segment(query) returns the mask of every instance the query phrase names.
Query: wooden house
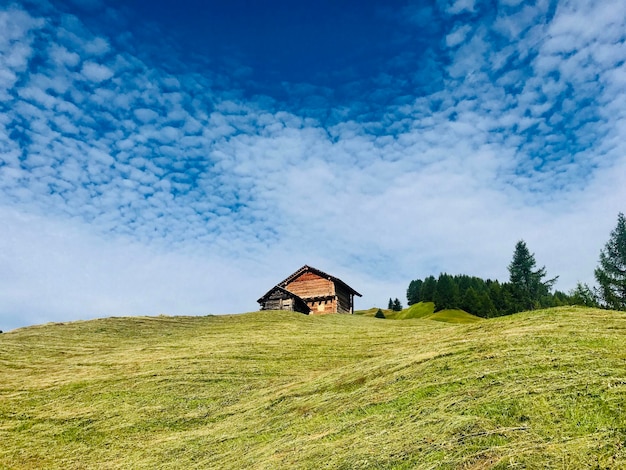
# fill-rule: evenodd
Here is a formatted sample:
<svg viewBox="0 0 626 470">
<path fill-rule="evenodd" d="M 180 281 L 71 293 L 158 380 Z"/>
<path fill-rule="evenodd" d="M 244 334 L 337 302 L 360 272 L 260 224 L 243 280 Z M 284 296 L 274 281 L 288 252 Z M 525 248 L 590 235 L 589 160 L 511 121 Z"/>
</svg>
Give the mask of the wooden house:
<svg viewBox="0 0 626 470">
<path fill-rule="evenodd" d="M 318 269 L 305 265 L 274 287 L 258 300 L 262 310 L 289 310 L 314 314 L 343 313 L 353 314 L 354 310 L 354 296 L 362 296 L 358 292 L 341 280 Z"/>
</svg>

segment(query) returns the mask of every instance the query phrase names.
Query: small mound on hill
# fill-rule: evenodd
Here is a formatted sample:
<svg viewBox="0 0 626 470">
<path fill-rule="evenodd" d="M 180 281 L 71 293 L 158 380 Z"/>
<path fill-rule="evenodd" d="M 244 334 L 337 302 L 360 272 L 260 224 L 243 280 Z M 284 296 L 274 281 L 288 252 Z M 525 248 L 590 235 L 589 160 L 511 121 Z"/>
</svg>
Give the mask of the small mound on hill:
<svg viewBox="0 0 626 470">
<path fill-rule="evenodd" d="M 409 307 L 401 312 L 399 312 L 398 319 L 410 319 L 429 318 L 434 312 L 435 308 L 435 304 L 432 302 L 421 302 L 414 304 Z"/>
<path fill-rule="evenodd" d="M 471 323 L 481 321 L 481 318 L 459 309 L 453 309 L 443 310 L 435 312 L 435 304 L 432 302 L 420 302 L 400 311 L 395 311 L 387 309 L 382 309 L 386 319 L 397 320 L 420 319 L 434 320 L 434 321 L 454 323 Z M 375 307 L 367 310 L 356 311 L 355 314 L 365 316 L 374 316 L 379 309 Z"/>
<path fill-rule="evenodd" d="M 448 309 L 439 311 L 425 318 L 431 320 L 452 323 L 472 323 L 484 320 L 481 318 L 473 315 L 469 313 L 459 309 Z"/>
</svg>

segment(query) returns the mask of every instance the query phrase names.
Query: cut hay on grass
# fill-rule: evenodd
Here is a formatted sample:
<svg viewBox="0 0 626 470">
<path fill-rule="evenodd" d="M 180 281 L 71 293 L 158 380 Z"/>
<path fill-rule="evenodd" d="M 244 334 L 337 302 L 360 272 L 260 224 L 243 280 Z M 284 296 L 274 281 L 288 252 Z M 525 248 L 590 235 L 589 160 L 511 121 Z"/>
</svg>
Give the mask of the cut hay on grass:
<svg viewBox="0 0 626 470">
<path fill-rule="evenodd" d="M 0 335 L 0 468 L 254 468 L 368 468 L 626 468 L 626 314 L 585 308 L 559 308 L 464 324 L 429 321 L 385 321 L 365 316 L 333 315 L 316 317 L 286 312 L 261 312 L 229 316 L 193 317 L 116 318 L 25 328 Z"/>
</svg>

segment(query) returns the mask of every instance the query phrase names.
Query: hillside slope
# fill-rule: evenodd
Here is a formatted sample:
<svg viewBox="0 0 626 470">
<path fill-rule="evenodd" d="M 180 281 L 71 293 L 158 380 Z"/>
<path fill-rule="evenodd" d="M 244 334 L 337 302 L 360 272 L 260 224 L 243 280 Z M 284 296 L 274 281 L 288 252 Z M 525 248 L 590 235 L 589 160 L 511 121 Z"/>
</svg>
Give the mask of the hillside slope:
<svg viewBox="0 0 626 470">
<path fill-rule="evenodd" d="M 205 317 L 115 318 L 26 328 L 0 335 L 0 468 L 466 468 L 626 468 L 626 314 L 590 309 L 563 308 L 515 315 L 466 325 L 424 321 L 394 322 L 359 316 L 335 315 L 316 317 L 284 312 L 259 312 L 241 315 Z"/>
<path fill-rule="evenodd" d="M 400 311 L 395 311 L 387 309 L 381 309 L 386 319 L 395 320 L 404 320 L 421 319 L 438 321 L 452 323 L 475 323 L 484 319 L 459 309 L 442 310 L 435 312 L 435 304 L 432 302 L 419 302 L 408 307 Z M 374 317 L 379 309 L 375 307 L 367 310 L 354 311 L 355 315 Z"/>
</svg>

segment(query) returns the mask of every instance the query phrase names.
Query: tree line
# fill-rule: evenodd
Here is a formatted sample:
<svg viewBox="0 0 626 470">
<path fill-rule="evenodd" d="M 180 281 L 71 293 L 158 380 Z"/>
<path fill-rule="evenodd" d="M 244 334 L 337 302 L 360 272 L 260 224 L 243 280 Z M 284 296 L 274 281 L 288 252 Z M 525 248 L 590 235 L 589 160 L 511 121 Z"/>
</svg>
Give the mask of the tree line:
<svg viewBox="0 0 626 470">
<path fill-rule="evenodd" d="M 626 310 L 626 219 L 623 213 L 619 213 L 617 226 L 611 233 L 609 240 L 601 251 L 599 264 L 594 273 L 598 286 L 593 288 L 579 282 L 574 289 L 567 293 L 551 290 L 559 276 L 548 278 L 545 266 L 538 268 L 535 258 L 523 240 L 517 242 L 511 262 L 508 267 L 510 281 L 504 282 L 465 275 L 451 275 L 443 272 L 436 278 L 432 275 L 422 279 L 411 280 L 407 290 L 407 300 L 409 305 L 421 302 L 434 302 L 436 310 L 460 309 L 478 316 L 487 318 L 511 314 L 522 311 L 566 305 L 579 305 Z"/>
</svg>

